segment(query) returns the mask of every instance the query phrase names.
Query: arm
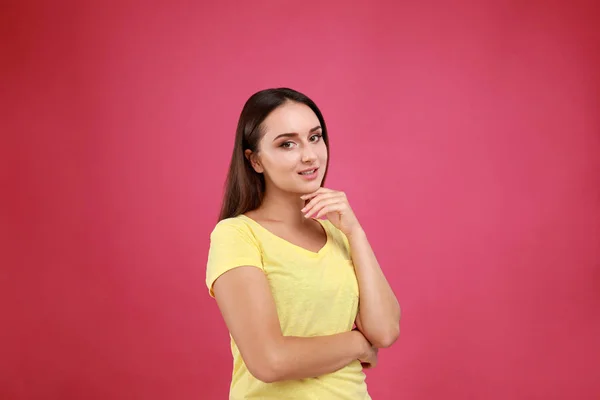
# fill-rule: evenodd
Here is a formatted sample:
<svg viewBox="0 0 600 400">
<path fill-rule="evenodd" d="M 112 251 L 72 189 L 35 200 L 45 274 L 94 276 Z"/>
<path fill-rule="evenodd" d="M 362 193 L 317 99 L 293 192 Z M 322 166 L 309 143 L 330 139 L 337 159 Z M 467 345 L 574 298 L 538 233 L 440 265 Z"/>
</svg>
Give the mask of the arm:
<svg viewBox="0 0 600 400">
<path fill-rule="evenodd" d="M 400 308 L 397 300 L 378 263 L 364 231 L 350 206 L 345 193 L 322 187 L 311 193 L 300 197 L 309 203 L 301 210 L 307 218 L 316 215 L 316 219 L 325 215 L 331 223 L 346 235 L 359 285 L 359 311 L 356 322 L 358 328 L 375 347 L 389 347 L 395 342 L 399 335 Z"/>
<path fill-rule="evenodd" d="M 347 235 L 350 249 L 359 285 L 360 295 L 359 312 L 356 322 L 357 327 L 374 346 L 381 348 L 390 346 L 397 340 L 399 333 L 400 308 L 397 300 L 379 265 L 365 233 L 359 226 L 355 231 Z"/>
<path fill-rule="evenodd" d="M 313 377 L 337 371 L 355 360 L 367 357 L 372 350 L 370 345 L 361 332 L 355 331 L 321 337 L 287 337 L 282 335 L 276 308 L 266 277 L 260 269 L 248 265 L 232 269 L 220 276 L 214 283 L 214 293 L 221 313 L 247 367 L 253 376 L 262 381 L 269 382 Z"/>
</svg>

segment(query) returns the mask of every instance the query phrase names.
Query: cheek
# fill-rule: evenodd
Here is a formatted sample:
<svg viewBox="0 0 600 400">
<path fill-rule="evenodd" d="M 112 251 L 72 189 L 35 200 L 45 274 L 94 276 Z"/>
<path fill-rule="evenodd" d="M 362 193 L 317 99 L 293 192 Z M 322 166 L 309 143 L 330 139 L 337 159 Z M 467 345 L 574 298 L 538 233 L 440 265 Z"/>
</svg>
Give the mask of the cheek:
<svg viewBox="0 0 600 400">
<path fill-rule="evenodd" d="M 282 174 L 287 174 L 291 170 L 295 170 L 297 167 L 297 158 L 292 153 L 294 152 L 282 152 L 278 154 L 271 154 L 264 159 L 264 165 L 266 173 L 270 176 L 276 176 Z"/>
<path fill-rule="evenodd" d="M 320 148 L 319 157 L 323 162 L 326 162 L 328 158 L 327 149 L 328 148 L 324 145 Z"/>
<path fill-rule="evenodd" d="M 285 151 L 280 154 L 276 161 L 278 166 L 281 171 L 285 170 L 296 169 L 299 162 L 300 154 L 296 151 Z"/>
</svg>

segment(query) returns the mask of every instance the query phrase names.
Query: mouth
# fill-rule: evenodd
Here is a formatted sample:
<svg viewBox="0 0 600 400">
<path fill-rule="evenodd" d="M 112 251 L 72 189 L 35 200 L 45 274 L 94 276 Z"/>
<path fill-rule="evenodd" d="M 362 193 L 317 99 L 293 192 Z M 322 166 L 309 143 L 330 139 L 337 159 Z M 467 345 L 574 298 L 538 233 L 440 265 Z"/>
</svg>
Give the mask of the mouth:
<svg viewBox="0 0 600 400">
<path fill-rule="evenodd" d="M 306 170 L 299 172 L 299 174 L 304 175 L 309 175 L 317 171 L 319 169 L 317 168 L 312 168 L 314 169 Z"/>
<path fill-rule="evenodd" d="M 301 176 L 306 179 L 313 179 L 317 177 L 317 175 L 319 168 L 312 168 L 314 169 L 306 170 L 302 171 L 298 173 Z"/>
</svg>

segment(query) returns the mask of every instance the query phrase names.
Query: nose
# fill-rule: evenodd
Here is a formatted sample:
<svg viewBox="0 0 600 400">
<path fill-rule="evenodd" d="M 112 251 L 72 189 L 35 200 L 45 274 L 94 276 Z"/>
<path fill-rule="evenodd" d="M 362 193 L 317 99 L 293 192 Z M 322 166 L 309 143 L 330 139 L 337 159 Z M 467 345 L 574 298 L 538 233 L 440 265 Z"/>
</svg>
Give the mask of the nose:
<svg viewBox="0 0 600 400">
<path fill-rule="evenodd" d="M 310 149 L 310 146 L 306 146 L 308 147 L 305 147 L 303 152 L 302 155 L 302 162 L 310 164 L 316 160 L 316 156 L 315 152 Z"/>
</svg>

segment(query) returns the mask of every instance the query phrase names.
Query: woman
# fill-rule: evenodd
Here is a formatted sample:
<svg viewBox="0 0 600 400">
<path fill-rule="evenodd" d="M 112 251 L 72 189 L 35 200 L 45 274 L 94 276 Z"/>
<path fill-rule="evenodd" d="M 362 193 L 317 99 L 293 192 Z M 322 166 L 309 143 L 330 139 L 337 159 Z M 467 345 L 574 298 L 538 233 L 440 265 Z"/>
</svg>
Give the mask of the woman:
<svg viewBox="0 0 600 400">
<path fill-rule="evenodd" d="M 375 367 L 378 349 L 392 345 L 399 335 L 400 307 L 379 266 L 363 230 L 352 210 L 344 193 L 323 187 L 329 163 L 329 140 L 324 118 L 314 102 L 299 92 L 285 88 L 262 90 L 248 99 L 239 120 L 220 218 L 211 235 L 206 280 L 210 295 L 215 298 L 231 336 L 231 348 L 234 360 L 230 399 L 369 399 L 363 368 Z"/>
</svg>

